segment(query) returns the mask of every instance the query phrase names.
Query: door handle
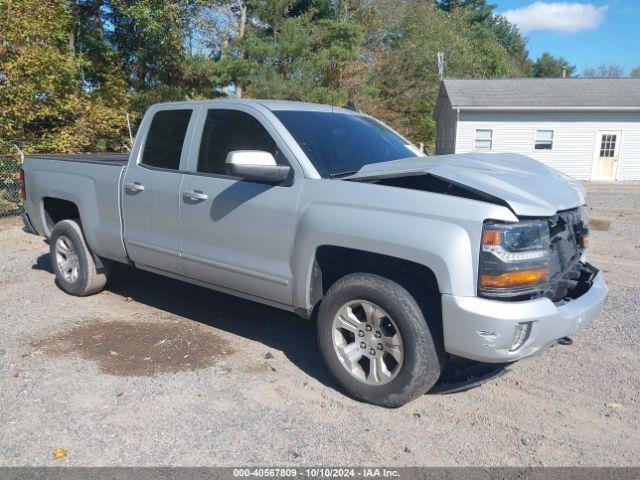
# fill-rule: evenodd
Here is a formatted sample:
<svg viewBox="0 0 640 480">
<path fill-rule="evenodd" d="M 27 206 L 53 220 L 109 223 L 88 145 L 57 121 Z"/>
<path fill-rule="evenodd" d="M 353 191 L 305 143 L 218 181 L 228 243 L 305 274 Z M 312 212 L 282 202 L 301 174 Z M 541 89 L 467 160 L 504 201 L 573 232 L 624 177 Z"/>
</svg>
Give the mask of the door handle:
<svg viewBox="0 0 640 480">
<path fill-rule="evenodd" d="M 183 193 L 183 197 L 190 200 L 197 201 L 203 201 L 208 199 L 208 195 L 199 191 L 186 191 Z"/>
<path fill-rule="evenodd" d="M 139 192 L 144 191 L 145 187 L 141 183 L 137 182 L 132 182 L 134 183 L 128 183 L 124 185 L 125 189 L 126 189 L 133 192 Z"/>
</svg>

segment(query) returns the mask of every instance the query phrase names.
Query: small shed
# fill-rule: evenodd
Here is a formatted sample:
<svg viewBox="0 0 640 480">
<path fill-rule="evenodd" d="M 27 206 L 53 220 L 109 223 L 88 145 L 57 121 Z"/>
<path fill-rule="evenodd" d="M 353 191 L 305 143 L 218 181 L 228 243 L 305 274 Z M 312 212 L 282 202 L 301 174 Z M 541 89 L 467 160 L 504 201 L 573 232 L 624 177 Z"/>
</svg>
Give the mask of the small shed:
<svg viewBox="0 0 640 480">
<path fill-rule="evenodd" d="M 640 79 L 445 79 L 441 84 L 434 115 L 437 124 L 436 154 L 479 152 L 507 152 L 524 154 L 581 180 L 615 181 L 640 180 Z"/>
</svg>

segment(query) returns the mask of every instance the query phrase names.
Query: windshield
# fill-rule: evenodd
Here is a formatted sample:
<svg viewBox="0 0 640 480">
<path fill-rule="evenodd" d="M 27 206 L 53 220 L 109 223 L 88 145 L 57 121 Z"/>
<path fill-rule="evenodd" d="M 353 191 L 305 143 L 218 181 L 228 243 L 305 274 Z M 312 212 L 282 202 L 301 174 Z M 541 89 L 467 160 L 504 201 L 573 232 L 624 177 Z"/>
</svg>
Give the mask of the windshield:
<svg viewBox="0 0 640 480">
<path fill-rule="evenodd" d="M 289 131 L 318 171 L 324 177 L 334 177 L 354 173 L 365 165 L 424 155 L 414 146 L 382 124 L 371 118 L 355 114 L 329 112 L 281 110 L 273 112 Z"/>
</svg>

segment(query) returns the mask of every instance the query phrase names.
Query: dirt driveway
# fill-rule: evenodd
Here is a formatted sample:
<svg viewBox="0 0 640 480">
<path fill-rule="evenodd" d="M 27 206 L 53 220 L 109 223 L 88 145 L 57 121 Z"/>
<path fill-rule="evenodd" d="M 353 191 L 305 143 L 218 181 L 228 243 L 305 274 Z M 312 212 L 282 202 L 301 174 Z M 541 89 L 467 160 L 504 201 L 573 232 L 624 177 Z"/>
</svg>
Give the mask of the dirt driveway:
<svg viewBox="0 0 640 480">
<path fill-rule="evenodd" d="M 575 337 L 575 345 L 555 347 L 540 357 L 514 364 L 506 375 L 469 392 L 446 395 L 426 395 L 397 411 L 357 403 L 341 394 L 320 363 L 312 325 L 290 314 L 124 267 L 115 275 L 104 293 L 83 299 L 67 296 L 55 286 L 44 241 L 25 233 L 12 221 L 0 224 L 0 465 L 388 465 L 392 466 L 511 465 L 640 465 L 640 311 L 640 185 L 589 186 L 592 226 L 590 260 L 604 271 L 611 293 L 602 315 L 586 330 Z"/>
</svg>

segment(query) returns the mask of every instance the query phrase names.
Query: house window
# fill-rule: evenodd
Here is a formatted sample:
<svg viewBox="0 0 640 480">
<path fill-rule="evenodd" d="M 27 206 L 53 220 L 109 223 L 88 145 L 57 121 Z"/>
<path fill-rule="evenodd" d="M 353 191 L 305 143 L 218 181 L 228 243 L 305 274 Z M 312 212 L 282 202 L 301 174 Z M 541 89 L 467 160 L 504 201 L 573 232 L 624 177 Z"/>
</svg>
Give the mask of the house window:
<svg viewBox="0 0 640 480">
<path fill-rule="evenodd" d="M 538 130 L 536 131 L 534 148 L 537 150 L 552 150 L 553 146 L 554 130 Z"/>
<path fill-rule="evenodd" d="M 611 158 L 615 157 L 617 135 L 613 134 L 603 134 L 601 137 L 600 154 L 600 158 Z"/>
<path fill-rule="evenodd" d="M 475 138 L 474 143 L 475 149 L 492 149 L 492 142 L 493 130 L 489 129 L 475 129 Z"/>
</svg>

